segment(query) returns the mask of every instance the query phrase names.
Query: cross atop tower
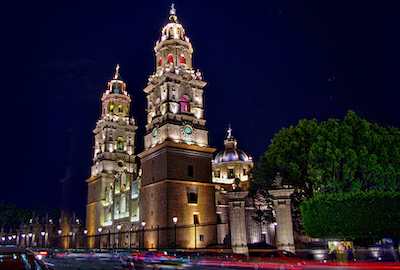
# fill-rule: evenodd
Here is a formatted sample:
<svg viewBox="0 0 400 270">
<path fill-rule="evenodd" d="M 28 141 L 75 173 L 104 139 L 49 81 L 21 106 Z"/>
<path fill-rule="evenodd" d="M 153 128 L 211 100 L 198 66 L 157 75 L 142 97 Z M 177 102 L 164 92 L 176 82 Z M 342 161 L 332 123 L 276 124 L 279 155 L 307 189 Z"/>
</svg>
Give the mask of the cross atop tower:
<svg viewBox="0 0 400 270">
<path fill-rule="evenodd" d="M 118 62 L 116 66 L 116 70 L 115 74 L 114 79 L 118 79 L 119 77 L 119 72 L 120 66 Z"/>
<path fill-rule="evenodd" d="M 232 129 L 230 123 L 227 131 L 228 133 L 228 134 L 227 138 L 230 139 L 232 138 Z"/>
<path fill-rule="evenodd" d="M 172 22 L 178 23 L 177 22 L 176 9 L 174 7 L 174 3 L 172 3 L 169 14 L 170 14 L 169 19 Z"/>
</svg>

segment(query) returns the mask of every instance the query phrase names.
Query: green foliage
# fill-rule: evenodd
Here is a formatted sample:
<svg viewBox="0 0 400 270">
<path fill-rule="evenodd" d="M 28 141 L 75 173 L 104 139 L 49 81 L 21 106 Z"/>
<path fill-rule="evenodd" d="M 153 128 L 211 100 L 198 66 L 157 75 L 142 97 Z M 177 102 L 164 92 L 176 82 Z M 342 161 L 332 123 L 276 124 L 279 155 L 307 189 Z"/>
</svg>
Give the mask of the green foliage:
<svg viewBox="0 0 400 270">
<path fill-rule="evenodd" d="M 6 233 L 10 230 L 15 231 L 23 223 L 27 224 L 34 219 L 40 223 L 45 222 L 46 213 L 49 218 L 51 218 L 55 221 L 59 221 L 61 214 L 61 210 L 54 208 L 50 208 L 43 204 L 33 205 L 33 210 L 25 208 L 20 208 L 13 204 L 6 204 L 2 201 L 0 201 L 0 228 L 3 228 Z"/>
<path fill-rule="evenodd" d="M 400 216 L 400 192 L 396 191 L 371 190 L 367 192 L 359 191 L 355 192 L 332 194 L 321 194 L 309 199 L 303 201 L 301 207 L 304 229 L 308 236 L 318 238 L 349 238 L 353 239 L 362 238 L 383 238 L 385 237 L 400 238 L 400 228 L 399 224 Z"/>
<path fill-rule="evenodd" d="M 4 231 L 14 230 L 19 227 L 19 226 L 23 221 L 28 223 L 30 218 L 31 219 L 33 215 L 33 211 L 25 208 L 19 208 L 13 204 L 5 204 L 2 202 L 0 202 L 0 227 L 4 228 L 6 230 Z"/>
<path fill-rule="evenodd" d="M 274 187 L 274 179 L 278 171 L 283 177 L 283 183 L 294 187 L 295 191 L 292 197 L 292 213 L 295 230 L 301 231 L 301 214 L 299 206 L 304 199 L 311 198 L 318 194 L 333 193 L 341 193 L 376 190 L 400 190 L 400 131 L 394 127 L 386 127 L 371 123 L 358 117 L 353 111 L 349 111 L 343 121 L 336 119 L 331 119 L 327 121 L 318 123 L 317 119 L 309 120 L 300 120 L 296 127 L 283 128 L 271 141 L 268 151 L 261 157 L 258 165 L 253 173 L 254 177 L 251 183 L 251 187 L 268 198 L 268 190 Z"/>
<path fill-rule="evenodd" d="M 264 179 L 268 181 L 275 177 L 277 171 L 284 176 L 284 182 L 297 188 L 297 197 L 302 198 L 309 198 L 319 193 L 366 191 L 373 189 L 382 189 L 387 190 L 400 189 L 400 143 L 400 133 L 398 129 L 393 127 L 386 127 L 370 123 L 358 117 L 353 111 L 349 111 L 344 120 L 330 119 L 328 121 L 319 123 L 315 120 L 300 120 L 296 127 L 283 128 L 272 140 L 268 150 L 260 160 L 260 173 L 265 174 Z M 263 186 L 262 178 L 256 180 L 257 184 Z"/>
</svg>

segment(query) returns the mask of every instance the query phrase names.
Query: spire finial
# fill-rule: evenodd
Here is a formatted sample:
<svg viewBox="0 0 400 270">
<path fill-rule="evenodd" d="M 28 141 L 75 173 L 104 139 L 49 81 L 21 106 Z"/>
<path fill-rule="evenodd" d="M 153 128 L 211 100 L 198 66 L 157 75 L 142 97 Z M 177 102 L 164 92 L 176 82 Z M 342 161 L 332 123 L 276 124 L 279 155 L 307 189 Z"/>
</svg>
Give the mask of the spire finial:
<svg viewBox="0 0 400 270">
<path fill-rule="evenodd" d="M 171 6 L 169 14 L 170 14 L 169 19 L 171 21 L 176 23 L 177 22 L 176 9 L 174 7 L 174 3 L 172 3 Z"/>
<path fill-rule="evenodd" d="M 228 137 L 226 138 L 231 139 L 232 137 L 232 129 L 230 123 L 227 131 L 228 133 Z"/>
<path fill-rule="evenodd" d="M 117 63 L 115 77 L 114 75 L 114 79 L 118 79 L 119 77 L 119 71 L 120 67 L 119 63 Z"/>
</svg>

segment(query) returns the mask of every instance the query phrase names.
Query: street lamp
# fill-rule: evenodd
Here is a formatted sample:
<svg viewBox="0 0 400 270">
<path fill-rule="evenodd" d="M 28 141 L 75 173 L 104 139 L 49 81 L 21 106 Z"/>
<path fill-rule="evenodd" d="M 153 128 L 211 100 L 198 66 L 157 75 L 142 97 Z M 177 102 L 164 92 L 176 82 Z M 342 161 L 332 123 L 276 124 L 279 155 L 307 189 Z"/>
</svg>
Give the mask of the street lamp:
<svg viewBox="0 0 400 270">
<path fill-rule="evenodd" d="M 97 229 L 99 233 L 99 248 L 101 251 L 101 236 L 102 228 L 100 227 Z"/>
<path fill-rule="evenodd" d="M 84 239 L 84 246 L 85 250 L 86 248 L 87 242 L 86 244 L 87 240 L 86 236 L 88 232 L 88 231 L 86 228 L 84 231 L 83 229 Z"/>
<path fill-rule="evenodd" d="M 28 242 L 29 242 L 29 245 L 27 246 L 31 247 L 32 245 L 32 238 L 33 234 L 31 231 L 28 235 L 29 239 L 30 238 Z"/>
<path fill-rule="evenodd" d="M 68 233 L 69 238 L 68 236 L 67 239 L 67 248 L 70 248 L 71 242 L 73 245 L 72 240 L 73 232 L 71 231 L 69 232 Z"/>
<path fill-rule="evenodd" d="M 141 224 L 143 228 L 143 250 L 145 248 L 144 237 L 144 229 L 146 225 L 146 223 L 144 220 Z"/>
<path fill-rule="evenodd" d="M 59 236 L 59 242 L 58 240 L 59 244 L 58 242 L 59 249 L 60 247 L 60 243 L 62 231 L 61 229 L 57 231 L 57 232 Z"/>
<path fill-rule="evenodd" d="M 116 249 L 117 247 L 118 249 L 121 244 L 121 231 L 120 231 L 122 227 L 121 225 L 117 225 L 118 234 L 117 238 L 118 242 L 118 246 L 116 246 Z"/>
<path fill-rule="evenodd" d="M 43 237 L 42 242 L 42 247 L 45 247 L 45 241 L 44 237 L 45 235 L 45 231 L 43 231 L 39 234 Z"/>
<path fill-rule="evenodd" d="M 177 229 L 176 231 L 177 227 L 176 228 L 178 219 L 175 215 L 175 217 L 173 217 L 174 226 L 175 236 L 175 248 L 176 250 L 176 246 L 177 234 Z"/>
</svg>

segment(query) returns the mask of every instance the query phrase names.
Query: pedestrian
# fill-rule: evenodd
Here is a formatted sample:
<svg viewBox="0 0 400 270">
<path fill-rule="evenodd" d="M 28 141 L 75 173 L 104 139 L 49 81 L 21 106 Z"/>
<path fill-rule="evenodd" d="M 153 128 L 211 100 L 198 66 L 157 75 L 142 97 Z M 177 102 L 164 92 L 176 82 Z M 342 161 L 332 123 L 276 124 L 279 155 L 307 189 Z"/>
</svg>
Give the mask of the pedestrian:
<svg viewBox="0 0 400 270">
<path fill-rule="evenodd" d="M 335 264 L 336 262 L 336 258 L 337 260 L 336 255 L 337 251 L 336 253 L 336 248 L 333 244 L 331 245 L 330 256 L 332 264 Z"/>
<path fill-rule="evenodd" d="M 346 248 L 344 244 L 342 242 L 340 246 L 339 244 L 338 251 L 338 260 L 340 264 L 345 264 L 343 263 L 347 262 L 347 257 Z"/>
<path fill-rule="evenodd" d="M 348 246 L 347 250 L 346 250 L 348 258 L 349 263 L 352 264 L 353 264 L 354 258 L 354 254 L 352 249 L 351 246 Z"/>
</svg>

